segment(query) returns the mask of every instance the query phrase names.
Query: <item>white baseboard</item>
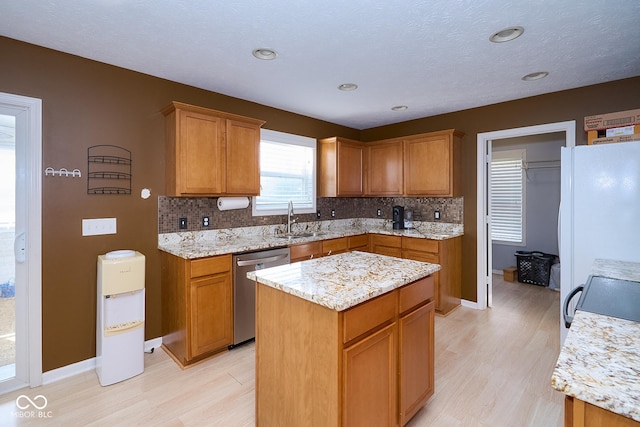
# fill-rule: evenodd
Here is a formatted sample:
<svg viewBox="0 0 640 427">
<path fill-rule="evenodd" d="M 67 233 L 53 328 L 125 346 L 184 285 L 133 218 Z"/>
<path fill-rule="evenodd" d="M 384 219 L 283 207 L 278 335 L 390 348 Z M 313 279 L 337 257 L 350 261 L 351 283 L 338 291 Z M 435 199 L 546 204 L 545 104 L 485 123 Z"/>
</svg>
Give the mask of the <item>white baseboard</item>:
<svg viewBox="0 0 640 427">
<path fill-rule="evenodd" d="M 480 309 L 480 308 L 477 302 L 462 299 L 460 304 L 464 307 L 476 309 Z"/>
<path fill-rule="evenodd" d="M 494 269 L 492 271 L 493 274 L 502 275 L 504 274 L 504 270 L 500 270 Z"/>
<path fill-rule="evenodd" d="M 43 373 L 42 378 L 42 383 L 43 385 L 52 383 L 69 377 L 93 370 L 95 370 L 96 364 L 95 356 L 94 358 L 89 359 L 59 368 Z M 152 348 L 158 348 L 162 343 L 162 338 L 158 337 L 144 342 L 144 352 L 150 352 Z"/>
</svg>

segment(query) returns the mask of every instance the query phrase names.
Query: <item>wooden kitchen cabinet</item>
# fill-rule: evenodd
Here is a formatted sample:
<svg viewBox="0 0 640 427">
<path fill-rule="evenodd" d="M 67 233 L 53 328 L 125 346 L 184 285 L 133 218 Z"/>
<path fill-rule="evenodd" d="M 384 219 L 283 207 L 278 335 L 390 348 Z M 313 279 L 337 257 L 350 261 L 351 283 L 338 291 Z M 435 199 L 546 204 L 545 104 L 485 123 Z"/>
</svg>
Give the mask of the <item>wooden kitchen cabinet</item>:
<svg viewBox="0 0 640 427">
<path fill-rule="evenodd" d="M 319 257 L 323 256 L 323 250 L 322 241 L 316 241 L 312 242 L 294 245 L 290 246 L 290 261 L 291 263 L 308 260 Z"/>
<path fill-rule="evenodd" d="M 347 197 L 362 196 L 364 192 L 364 143 L 339 137 L 332 137 L 318 140 L 318 147 L 319 158 L 318 165 L 318 197 Z"/>
<path fill-rule="evenodd" d="M 437 132 L 427 133 L 404 138 L 403 142 L 404 148 L 404 196 L 422 196 L 455 197 L 461 195 L 461 157 L 460 152 L 463 133 L 453 130 L 448 130 Z"/>
<path fill-rule="evenodd" d="M 232 265 L 231 255 L 227 255 L 190 260 L 178 257 L 161 251 L 162 284 L 162 345 L 168 353 L 182 368 L 227 348 L 233 341 L 233 291 L 231 271 Z"/>
<path fill-rule="evenodd" d="M 634 420 L 615 413 L 570 396 L 565 396 L 565 402 L 564 427 L 640 427 L 640 422 Z"/>
<path fill-rule="evenodd" d="M 460 305 L 461 291 L 461 237 L 457 237 L 443 240 L 435 240 L 419 238 L 402 237 L 402 258 L 438 264 L 441 266 L 441 270 L 434 274 L 435 298 L 435 310 L 440 314 L 446 315 L 452 310 Z"/>
<path fill-rule="evenodd" d="M 403 194 L 403 141 L 398 139 L 396 140 L 387 140 L 365 143 L 366 167 L 365 195 L 370 196 L 398 196 Z"/>
<path fill-rule="evenodd" d="M 433 277 L 429 276 L 340 312 L 328 308 L 262 284 L 257 284 L 256 375 L 256 426 L 284 425 L 327 426 L 403 426 L 424 405 L 433 392 L 434 358 Z M 281 351 L 286 343 L 287 351 Z"/>
<path fill-rule="evenodd" d="M 162 110 L 166 118 L 166 195 L 175 196 L 260 195 L 259 153 L 260 131 L 263 121 L 177 102 L 173 102 Z"/>
<path fill-rule="evenodd" d="M 348 236 L 348 247 L 350 251 L 356 251 L 369 252 L 369 236 L 366 234 L 360 234 L 362 235 Z"/>
<path fill-rule="evenodd" d="M 400 385 L 398 398 L 399 402 L 399 411 L 400 425 L 406 424 L 422 407 L 434 393 L 434 301 L 401 315 L 399 322 L 399 359 Z"/>
<path fill-rule="evenodd" d="M 347 237 L 340 238 L 328 239 L 322 241 L 322 255 L 327 256 L 346 252 L 350 249 L 348 245 L 349 241 Z"/>
<path fill-rule="evenodd" d="M 375 234 L 370 234 L 370 240 L 371 250 L 373 253 L 401 258 L 402 256 L 402 237 L 398 236 L 383 235 Z"/>
</svg>

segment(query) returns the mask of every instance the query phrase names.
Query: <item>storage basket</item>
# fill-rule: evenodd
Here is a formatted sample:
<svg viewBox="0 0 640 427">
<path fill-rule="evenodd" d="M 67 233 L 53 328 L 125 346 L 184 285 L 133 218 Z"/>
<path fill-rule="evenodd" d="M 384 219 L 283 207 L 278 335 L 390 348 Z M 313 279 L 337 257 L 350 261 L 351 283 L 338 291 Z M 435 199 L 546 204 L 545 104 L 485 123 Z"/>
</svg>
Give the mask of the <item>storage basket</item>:
<svg viewBox="0 0 640 427">
<path fill-rule="evenodd" d="M 532 284 L 542 286 L 549 286 L 550 273 L 551 267 L 557 255 L 548 254 L 536 251 L 516 251 L 515 255 L 517 259 L 517 267 L 518 281 L 524 283 Z"/>
</svg>

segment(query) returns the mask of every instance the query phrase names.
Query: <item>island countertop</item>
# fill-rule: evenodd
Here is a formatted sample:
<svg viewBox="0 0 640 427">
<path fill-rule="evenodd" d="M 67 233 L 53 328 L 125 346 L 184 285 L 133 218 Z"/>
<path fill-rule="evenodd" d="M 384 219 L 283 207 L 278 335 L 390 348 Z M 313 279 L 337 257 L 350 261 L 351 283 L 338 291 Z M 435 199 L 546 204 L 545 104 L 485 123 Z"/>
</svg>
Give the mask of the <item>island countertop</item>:
<svg viewBox="0 0 640 427">
<path fill-rule="evenodd" d="M 628 320 L 577 310 L 557 362 L 552 378 L 553 388 L 566 394 L 596 406 L 640 422 L 640 339 L 640 323 Z M 598 259 L 593 265 L 591 274 L 610 278 L 634 281 L 640 281 L 640 264 Z"/>
<path fill-rule="evenodd" d="M 440 265 L 356 251 L 255 271 L 247 273 L 247 277 L 260 283 L 337 311 L 342 311 L 383 294 L 432 274 L 440 270 Z"/>
</svg>

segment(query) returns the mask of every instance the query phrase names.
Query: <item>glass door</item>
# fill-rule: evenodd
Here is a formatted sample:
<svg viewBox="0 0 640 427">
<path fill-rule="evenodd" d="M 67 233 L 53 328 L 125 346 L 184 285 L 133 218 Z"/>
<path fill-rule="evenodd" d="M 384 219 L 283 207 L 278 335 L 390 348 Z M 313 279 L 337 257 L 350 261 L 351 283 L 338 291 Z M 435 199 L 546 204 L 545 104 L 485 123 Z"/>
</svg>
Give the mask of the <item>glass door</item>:
<svg viewBox="0 0 640 427">
<path fill-rule="evenodd" d="M 14 247 L 15 237 L 15 190 L 16 186 L 15 116 L 0 114 L 0 381 L 6 380 L 15 377 L 16 346 L 15 319 L 15 281 L 16 277 Z"/>
</svg>

